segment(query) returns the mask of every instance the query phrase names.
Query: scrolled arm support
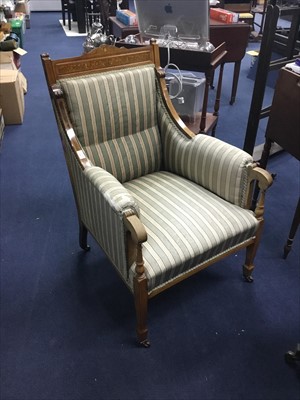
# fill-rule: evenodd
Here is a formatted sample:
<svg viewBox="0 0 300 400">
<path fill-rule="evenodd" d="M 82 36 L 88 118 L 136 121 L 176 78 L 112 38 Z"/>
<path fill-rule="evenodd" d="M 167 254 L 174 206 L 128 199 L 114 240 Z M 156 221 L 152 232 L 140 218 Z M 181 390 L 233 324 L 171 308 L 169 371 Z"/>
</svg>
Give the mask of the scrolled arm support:
<svg viewBox="0 0 300 400">
<path fill-rule="evenodd" d="M 132 216 L 125 217 L 125 225 L 126 227 L 129 231 L 133 240 L 136 244 L 140 244 L 146 241 L 147 239 L 147 233 L 144 226 L 140 220 L 137 215 L 130 215 Z"/>
<path fill-rule="evenodd" d="M 250 178 L 251 185 L 252 189 L 249 194 L 251 194 L 251 198 L 252 197 L 253 187 L 254 189 L 253 183 L 256 182 L 258 187 L 260 190 L 260 194 L 254 210 L 257 219 L 262 220 L 263 218 L 264 211 L 265 195 L 267 189 L 272 185 L 273 181 L 273 179 L 269 172 L 257 166 L 256 166 L 251 169 L 249 178 Z M 251 201 L 251 200 L 249 195 L 249 205 Z"/>
<path fill-rule="evenodd" d="M 255 166 L 252 170 L 250 174 L 250 179 L 251 181 L 256 180 L 258 184 L 259 189 L 264 190 L 268 189 L 272 184 L 273 183 L 273 179 L 270 173 L 264 169 L 257 166 Z"/>
<path fill-rule="evenodd" d="M 125 218 L 125 225 L 131 235 L 131 237 L 136 247 L 136 268 L 135 270 L 138 277 L 143 278 L 145 272 L 144 268 L 144 264 L 142 252 L 142 243 L 147 240 L 147 233 L 144 226 L 140 220 L 136 215 L 132 215 Z"/>
</svg>

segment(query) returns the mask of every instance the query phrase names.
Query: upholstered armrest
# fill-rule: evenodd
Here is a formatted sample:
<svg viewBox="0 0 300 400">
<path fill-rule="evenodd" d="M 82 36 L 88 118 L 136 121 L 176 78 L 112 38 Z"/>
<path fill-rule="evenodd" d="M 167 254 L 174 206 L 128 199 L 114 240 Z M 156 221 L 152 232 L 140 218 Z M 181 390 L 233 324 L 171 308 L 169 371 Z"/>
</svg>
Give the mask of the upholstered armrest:
<svg viewBox="0 0 300 400">
<path fill-rule="evenodd" d="M 112 175 L 103 169 L 95 166 L 85 168 L 84 173 L 90 182 L 108 204 L 113 212 L 123 215 L 127 213 L 139 215 L 139 209 L 138 205 L 134 199 L 123 185 Z"/>
<path fill-rule="evenodd" d="M 202 134 L 199 134 L 191 138 L 187 138 L 173 130 L 172 141 L 172 145 L 165 149 L 165 160 L 170 170 L 187 178 L 197 183 L 218 195 L 226 200 L 243 207 L 245 205 L 247 188 L 249 183 L 249 169 L 253 164 L 253 160 L 251 156 L 242 150 L 216 138 Z"/>
<path fill-rule="evenodd" d="M 80 212 L 80 218 L 88 230 L 97 241 L 111 261 L 118 269 L 125 282 L 128 283 L 128 272 L 131 260 L 128 261 L 128 252 L 133 253 L 128 247 L 128 233 L 129 231 L 134 243 L 144 228 L 139 219 L 139 209 L 138 205 L 134 199 L 124 186 L 112 175 L 105 170 L 95 166 L 88 166 L 82 171 L 77 169 L 75 181 L 77 196 L 77 202 Z M 139 242 L 146 240 L 146 237 L 140 237 Z M 131 221 L 128 225 L 128 220 Z"/>
<path fill-rule="evenodd" d="M 165 168 L 173 173 L 181 175 L 204 187 L 228 201 L 242 207 L 246 205 L 249 186 L 249 174 L 252 165 L 254 166 L 252 157 L 247 153 L 240 149 L 216 138 L 203 134 L 196 135 L 186 127 L 182 121 L 174 117 L 172 111 L 172 107 L 164 97 L 160 90 L 157 97 L 158 122 L 162 139 L 163 155 L 163 163 Z"/>
</svg>

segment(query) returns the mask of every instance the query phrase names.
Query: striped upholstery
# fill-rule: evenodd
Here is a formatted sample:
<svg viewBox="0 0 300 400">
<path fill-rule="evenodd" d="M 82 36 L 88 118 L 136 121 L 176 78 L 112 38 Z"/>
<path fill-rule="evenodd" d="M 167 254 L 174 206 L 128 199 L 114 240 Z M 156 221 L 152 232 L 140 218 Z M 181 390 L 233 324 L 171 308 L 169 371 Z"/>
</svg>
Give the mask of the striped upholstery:
<svg viewBox="0 0 300 400">
<path fill-rule="evenodd" d="M 147 229 L 148 239 L 143 246 L 143 253 L 148 281 L 148 290 L 150 294 L 153 289 L 165 284 L 180 275 L 200 264 L 254 236 L 258 223 L 252 212 L 241 208 L 226 201 L 191 181 L 171 173 L 162 171 L 148 175 L 124 184 L 124 185 L 140 205 L 141 213 L 141 219 Z M 134 273 L 134 266 L 131 266 L 131 280 Z"/>
<path fill-rule="evenodd" d="M 167 111 L 160 96 L 158 96 L 158 116 L 162 139 L 164 168 L 174 173 L 185 177 L 197 183 L 226 200 L 234 204 L 244 207 L 246 202 L 246 191 L 248 183 L 248 166 L 253 163 L 252 157 L 247 153 L 216 138 L 203 134 L 198 134 L 191 140 L 185 137 L 177 128 L 171 119 Z"/>
<path fill-rule="evenodd" d="M 117 269 L 128 286 L 128 267 L 125 236 L 126 234 L 123 219 L 123 215 L 139 214 L 139 208 L 135 201 L 121 184 L 110 174 L 98 167 L 88 167 L 83 171 L 72 150 L 64 133 L 60 132 L 62 140 L 67 164 L 76 200 L 79 218 L 99 244 L 108 257 Z"/>
<path fill-rule="evenodd" d="M 135 265 L 127 265 L 126 231 L 123 221 L 124 215 L 139 215 L 146 228 L 148 240 L 142 245 L 149 293 L 199 265 L 241 244 L 255 235 L 258 223 L 252 212 L 244 209 L 248 179 L 248 166 L 252 164 L 252 157 L 240 150 L 215 138 L 204 135 L 197 135 L 191 139 L 184 136 L 172 121 L 157 90 L 153 65 L 69 79 L 60 81 L 70 112 L 71 121 L 85 152 L 95 166 L 81 170 L 71 150 L 65 151 L 79 211 L 79 217 L 112 261 L 129 287 L 133 290 L 133 277 L 135 273 Z"/>
<path fill-rule="evenodd" d="M 157 124 L 155 74 L 153 64 L 147 66 L 80 77 L 64 79 L 60 81 L 70 112 L 70 117 L 77 135 L 88 156 L 94 164 L 103 168 L 113 174 L 121 183 L 155 171 L 160 170 L 161 160 L 161 151 L 160 136 Z"/>
</svg>

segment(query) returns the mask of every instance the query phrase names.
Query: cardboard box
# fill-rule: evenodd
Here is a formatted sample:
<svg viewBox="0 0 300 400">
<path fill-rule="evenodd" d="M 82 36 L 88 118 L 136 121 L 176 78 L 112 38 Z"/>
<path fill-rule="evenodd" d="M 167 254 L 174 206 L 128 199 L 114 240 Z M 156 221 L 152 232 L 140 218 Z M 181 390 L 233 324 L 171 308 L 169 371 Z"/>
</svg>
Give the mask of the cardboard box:
<svg viewBox="0 0 300 400">
<path fill-rule="evenodd" d="M 27 88 L 27 84 L 26 79 L 20 71 L 16 70 L 9 70 L 1 69 L 0 80 L 0 107 L 2 108 L 4 119 L 5 125 L 16 124 L 22 124 L 24 115 L 25 106 L 24 97 L 24 93 L 26 93 Z"/>
<path fill-rule="evenodd" d="M 130 26 L 137 26 L 137 19 L 136 14 L 129 10 L 125 9 L 121 10 L 117 10 L 116 13 L 116 18 L 125 25 Z"/>
<path fill-rule="evenodd" d="M 1 69 L 20 69 L 21 63 L 21 57 L 27 53 L 24 49 L 20 48 L 18 48 L 12 51 L 0 51 L 0 59 Z M 15 68 L 8 68 L 7 64 L 13 63 L 15 66 Z"/>
<path fill-rule="evenodd" d="M 231 23 L 238 22 L 239 18 L 239 14 L 223 9 L 219 8 L 210 8 L 210 18 L 216 20 L 226 23 Z"/>
<path fill-rule="evenodd" d="M 0 62 L 1 72 L 3 69 L 10 70 L 16 70 L 17 69 L 15 64 L 14 61 L 13 51 L 0 51 Z"/>
</svg>

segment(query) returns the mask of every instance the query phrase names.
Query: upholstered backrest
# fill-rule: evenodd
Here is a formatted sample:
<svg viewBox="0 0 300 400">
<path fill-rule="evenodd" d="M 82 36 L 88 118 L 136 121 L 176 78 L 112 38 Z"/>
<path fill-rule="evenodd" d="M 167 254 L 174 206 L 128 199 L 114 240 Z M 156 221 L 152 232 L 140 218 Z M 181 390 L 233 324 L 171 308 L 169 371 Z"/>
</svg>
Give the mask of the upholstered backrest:
<svg viewBox="0 0 300 400">
<path fill-rule="evenodd" d="M 157 118 L 155 76 L 154 64 L 129 69 L 64 79 L 60 81 L 68 106 L 72 123 L 79 140 L 87 154 L 94 164 L 103 168 L 114 175 L 119 181 L 124 182 L 159 170 L 161 162 L 161 146 Z"/>
</svg>

